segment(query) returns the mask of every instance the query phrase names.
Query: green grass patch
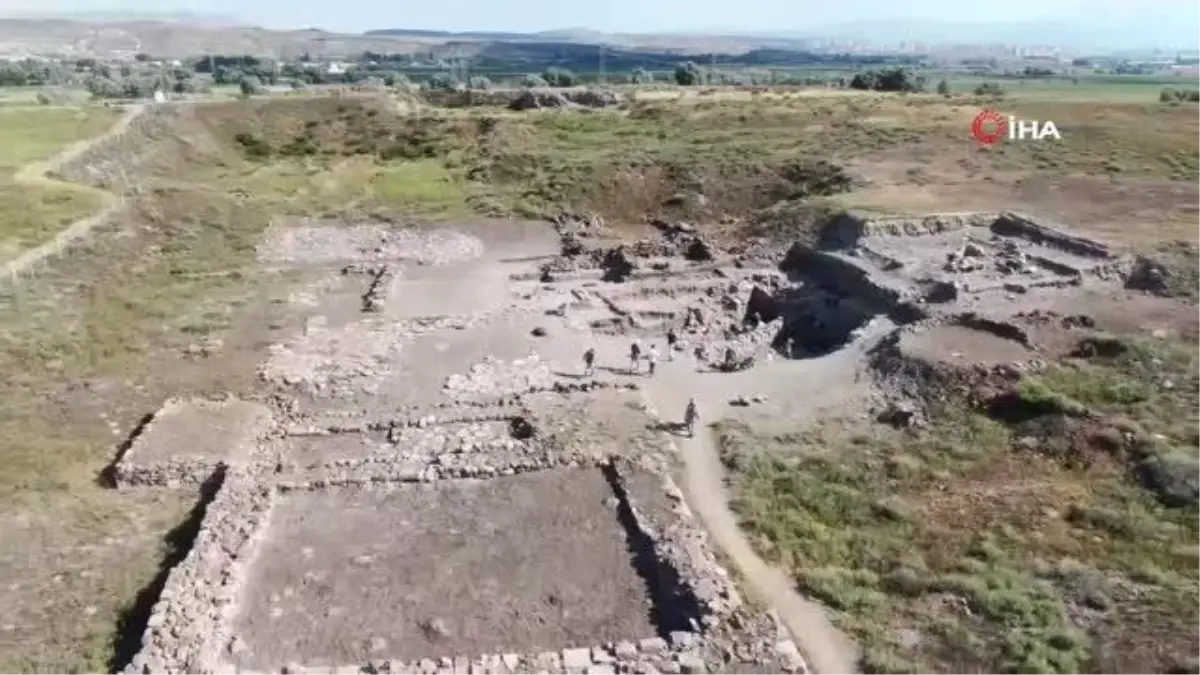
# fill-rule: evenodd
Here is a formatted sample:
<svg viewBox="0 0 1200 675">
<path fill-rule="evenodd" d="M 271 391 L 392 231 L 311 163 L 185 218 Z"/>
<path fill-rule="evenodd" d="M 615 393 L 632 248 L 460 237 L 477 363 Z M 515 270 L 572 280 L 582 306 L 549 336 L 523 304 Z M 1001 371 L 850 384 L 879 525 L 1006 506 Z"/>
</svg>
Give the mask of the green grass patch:
<svg viewBox="0 0 1200 675">
<path fill-rule="evenodd" d="M 0 174 L 13 171 L 31 162 L 46 160 L 72 143 L 99 135 L 106 131 L 115 123 L 120 110 L 111 108 L 87 106 L 78 108 L 0 109 Z"/>
<path fill-rule="evenodd" d="M 87 188 L 35 181 L 17 181 L 13 178 L 17 172 L 31 163 L 44 161 L 76 142 L 102 134 L 115 123 L 115 113 L 110 109 L 93 107 L 73 108 L 0 109 L 0 204 L 0 261 L 11 259 L 25 250 L 45 242 L 71 223 L 93 213 L 103 205 L 101 198 Z"/>
<path fill-rule="evenodd" d="M 391 162 L 375 170 L 370 181 L 371 202 L 389 209 L 434 215 L 460 215 L 470 211 L 467 205 L 468 192 L 463 182 L 450 172 L 442 160 L 417 160 L 413 161 Z"/>
<path fill-rule="evenodd" d="M 0 203 L 4 204 L 0 212 L 0 261 L 14 258 L 23 251 L 46 242 L 72 223 L 102 208 L 103 200 L 89 189 L 50 185 L 20 185 L 0 179 Z"/>
<path fill-rule="evenodd" d="M 931 428 L 914 433 L 872 427 L 867 434 L 830 424 L 800 433 L 762 434 L 730 421 L 717 426 L 722 459 L 735 476 L 734 508 L 758 549 L 794 575 L 801 590 L 835 609 L 839 624 L 863 644 L 866 672 L 1110 672 L 1135 665 L 1160 672 L 1186 664 L 1194 652 L 1199 590 L 1196 565 L 1197 526 L 1195 506 L 1167 506 L 1142 485 L 1120 453 L 1085 466 L 1062 462 L 1057 455 L 1027 452 L 1016 442 L 1026 431 L 977 414 L 948 409 L 934 416 Z M 1020 400 L 1044 416 L 1061 415 L 1061 380 L 1054 375 L 1026 382 L 1019 391 Z M 1105 393 L 1099 399 L 1120 406 L 1131 405 L 1122 394 Z M 1083 401 L 1093 401 L 1091 386 L 1070 390 Z"/>
</svg>

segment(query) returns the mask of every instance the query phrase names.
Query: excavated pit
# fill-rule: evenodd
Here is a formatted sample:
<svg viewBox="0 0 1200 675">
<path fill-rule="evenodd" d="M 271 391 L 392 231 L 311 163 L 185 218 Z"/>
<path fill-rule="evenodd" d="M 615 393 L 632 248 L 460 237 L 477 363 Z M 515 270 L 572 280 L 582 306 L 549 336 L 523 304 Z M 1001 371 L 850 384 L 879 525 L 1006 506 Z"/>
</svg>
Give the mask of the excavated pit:
<svg viewBox="0 0 1200 675">
<path fill-rule="evenodd" d="M 935 364 L 948 364 L 962 367 L 968 364 L 988 367 L 997 365 L 1026 362 L 1037 355 L 1018 340 L 1000 335 L 995 332 L 954 323 L 943 323 L 927 327 L 915 327 L 902 335 L 899 346 L 900 352 L 903 357 Z"/>
<path fill-rule="evenodd" d="M 637 525 L 626 494 L 602 468 L 550 470 L 484 481 L 465 480 L 423 484 L 286 491 L 280 495 L 247 577 L 233 629 L 240 645 L 232 660 L 239 667 L 273 671 L 288 663 L 319 664 L 363 663 L 384 657 L 413 660 L 459 654 L 529 653 L 669 634 L 672 630 L 687 630 L 697 611 L 670 571 L 661 571 L 652 539 Z"/>
<path fill-rule="evenodd" d="M 945 214 L 920 218 L 865 218 L 846 213 L 828 222 L 813 245 L 797 242 L 786 254 L 779 268 L 795 283 L 818 288 L 845 301 L 862 312 L 883 314 L 901 325 L 931 317 L 968 313 L 1010 315 L 1053 294 L 1073 294 L 1076 288 L 1115 276 L 1119 261 L 1104 245 L 1041 225 L 1022 215 L 1008 214 Z M 853 321 L 827 315 L 820 318 L 820 325 Z M 810 323 L 788 333 L 799 343 Z M 828 339 L 816 338 L 819 345 Z"/>
</svg>

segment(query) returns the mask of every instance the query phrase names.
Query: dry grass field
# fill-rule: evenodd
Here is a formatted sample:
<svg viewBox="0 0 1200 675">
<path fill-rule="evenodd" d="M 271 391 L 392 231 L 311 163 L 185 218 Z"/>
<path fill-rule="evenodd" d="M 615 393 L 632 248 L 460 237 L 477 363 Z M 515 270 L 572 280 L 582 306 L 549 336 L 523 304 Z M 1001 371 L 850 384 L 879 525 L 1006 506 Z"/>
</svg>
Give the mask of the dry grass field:
<svg viewBox="0 0 1200 675">
<path fill-rule="evenodd" d="M 627 100 L 618 110 L 516 113 L 501 109 L 423 110 L 402 116 L 390 97 L 231 101 L 178 109 L 162 117 L 163 131 L 145 139 L 127 210 L 34 277 L 0 288 L 0 370 L 9 386 L 0 389 L 0 590 L 7 609 L 0 630 L 0 669 L 13 672 L 105 670 L 129 657 L 164 569 L 185 550 L 197 496 L 184 490 L 133 497 L 108 490 L 98 476 L 142 417 L 172 394 L 258 391 L 254 370 L 269 343 L 267 327 L 289 321 L 279 300 L 291 292 L 290 280 L 254 266 L 254 247 L 275 214 L 440 218 L 470 213 L 542 217 L 562 211 L 590 211 L 637 234 L 650 216 L 686 220 L 723 237 L 802 237 L 823 214 L 846 207 L 900 213 L 1007 209 L 1045 216 L 1128 248 L 1149 251 L 1170 240 L 1196 241 L 1200 131 L 1195 106 L 989 101 L 961 98 L 770 94 Z M 1122 478 L 1121 458 L 1104 459 L 1083 470 L 1015 456 L 1002 447 L 1013 431 L 992 421 L 960 416 L 948 419 L 943 440 L 846 437 L 833 428 L 760 441 L 780 453 L 748 463 L 739 500 L 748 525 L 772 555 L 795 568 L 801 584 L 842 612 L 840 621 L 870 646 L 875 668 L 1090 670 L 1181 667 L 1180 654 L 1196 654 L 1196 513 L 1165 512 Z M 1195 335 L 1191 332 L 1144 373 L 1142 353 L 1043 383 L 1046 388 L 1155 429 L 1182 452 L 1194 451 L 1195 391 Z M 90 207 L 80 197 L 5 184 L 5 175 L 113 122 L 102 107 L 13 113 L 1 110 L 0 181 L 0 257 L 38 242 Z M 979 149 L 968 135 L 971 117 L 991 104 L 1016 117 L 1056 121 L 1064 140 Z M 1039 512 L 1075 507 L 1075 529 L 1046 532 L 1036 527 Z M 932 604 L 935 586 L 977 599 L 969 615 Z M 885 523 L 867 512 L 892 492 L 897 516 Z M 827 442 L 846 449 L 836 462 L 807 451 Z M 756 439 L 761 430 L 730 430 L 730 447 Z M 1173 393 L 1153 389 L 1166 373 L 1177 384 Z M 1195 254 L 1185 247 L 1179 260 L 1195 266 Z M 931 479 L 952 487 L 929 494 Z M 897 565 L 884 569 L 878 560 L 894 555 Z M 1017 494 L 1040 497 L 1017 505 Z"/>
</svg>

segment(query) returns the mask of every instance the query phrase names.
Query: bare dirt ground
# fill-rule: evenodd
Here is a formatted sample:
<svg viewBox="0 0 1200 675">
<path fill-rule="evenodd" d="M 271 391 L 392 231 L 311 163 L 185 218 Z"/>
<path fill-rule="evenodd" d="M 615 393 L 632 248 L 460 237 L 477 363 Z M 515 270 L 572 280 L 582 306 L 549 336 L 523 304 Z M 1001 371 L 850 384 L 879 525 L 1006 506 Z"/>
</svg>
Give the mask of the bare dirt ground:
<svg viewBox="0 0 1200 675">
<path fill-rule="evenodd" d="M 500 490 L 502 467 L 556 461 L 555 443 L 680 473 L 686 499 L 746 581 L 748 595 L 775 608 L 815 670 L 1101 670 L 1145 657 L 1164 670 L 1192 647 L 1195 573 L 1181 552 L 1196 539 L 1185 518 L 1195 493 L 1185 456 L 1194 442 L 1194 373 L 1173 349 L 1194 340 L 1194 306 L 1166 295 L 1190 284 L 1186 265 L 1135 265 L 1123 246 L 1188 217 L 1186 164 L 1154 162 L 1167 141 L 1153 134 L 1148 151 L 1110 134 L 1103 118 L 1087 155 L 980 155 L 969 185 L 886 163 L 951 147 L 959 135 L 945 103 L 844 97 L 811 101 L 646 102 L 617 113 L 517 115 L 472 111 L 393 119 L 370 101 L 258 102 L 176 108 L 146 123 L 114 153 L 93 153 L 68 176 L 107 184 L 125 166 L 144 182 L 121 220 L 101 225 L 90 242 L 7 296 L 4 365 L 15 386 L 4 422 L 5 491 L 16 503 L 0 532 L 26 554 L 0 565 L 12 617 L 0 641 L 0 662 L 22 671 L 123 668 L 148 634 L 136 669 L 236 662 L 275 670 L 293 646 L 315 661 L 430 658 L 436 671 L 454 653 L 600 646 L 601 652 L 554 653 L 517 670 L 604 669 L 618 650 L 647 667 L 759 672 L 788 655 L 788 638 L 696 620 L 697 638 L 671 638 L 667 660 L 601 642 L 654 636 L 634 611 L 558 635 L 503 633 L 497 608 L 537 605 L 539 590 L 501 600 L 442 585 L 447 625 L 470 620 L 495 632 L 487 646 L 465 639 L 438 653 L 424 629 L 400 631 L 332 616 L 311 627 L 277 630 L 270 617 L 272 577 L 241 588 L 256 596 L 239 625 L 176 602 L 160 588 L 206 590 L 201 561 L 219 572 L 219 532 L 240 513 L 262 513 L 265 525 L 242 534 L 264 560 L 296 577 L 277 586 L 280 603 L 307 600 L 302 550 L 288 547 L 286 526 L 311 538 L 314 559 L 333 555 L 342 540 L 387 545 L 385 557 L 413 565 L 369 567 L 391 582 L 401 569 L 436 569 L 391 528 L 375 532 L 357 507 L 335 524 L 318 517 L 345 505 L 312 506 L 344 492 L 402 501 L 422 495 L 433 549 L 491 520 L 524 524 L 517 499 L 480 505 L 489 518 L 472 520 L 449 494 L 463 477 L 484 477 L 480 491 Z M 162 536 L 196 504 L 194 489 L 109 490 L 95 482 L 119 442 L 166 399 L 227 392 L 272 406 L 280 438 L 264 439 L 232 463 L 191 562 L 176 564 L 191 540 Z M 991 175 L 1009 187 L 953 206 L 1043 210 L 1011 188 L 1064 172 L 1090 190 L 1111 182 L 1145 220 L 1103 260 L 979 225 L 926 234 L 927 219 L 910 216 L 886 224 L 852 213 L 864 229 L 839 245 L 813 245 L 847 203 L 881 207 L 883 195 L 928 194 L 928 201 L 893 204 L 899 213 L 941 210 L 949 193 L 984 195 Z M 513 526 L 493 541 L 532 568 L 543 537 L 570 552 L 603 532 L 611 557 L 564 556 L 561 573 L 513 577 L 568 592 L 616 584 L 590 600 L 601 607 L 688 605 L 633 594 L 632 566 L 616 520 L 603 520 L 606 486 L 544 480 L 533 519 L 549 504 L 581 506 L 575 537 Z M 678 435 L 686 400 L 698 400 L 702 424 L 724 420 L 715 438 Z M 409 482 L 389 493 L 330 487 L 329 482 L 377 478 Z M 1117 229 L 1076 204 L 1053 217 L 1104 232 Z M 661 354 L 654 377 L 628 359 L 633 338 Z M 316 475 L 322 484 L 268 498 L 256 487 Z M 1177 141 L 1195 120 L 1167 109 L 1152 112 Z M 513 442 L 513 415 L 532 421 L 540 440 Z M 89 584 L 67 584 L 82 559 L 99 561 Z M 723 636 L 727 629 L 769 647 L 770 657 Z M 666 327 L 678 329 L 681 348 L 667 361 Z M 725 348 L 749 367 L 722 373 Z M 796 239 L 812 248 L 788 265 L 787 250 Z M 582 353 L 596 349 L 596 373 L 583 374 Z M 172 632 L 205 637 L 167 649 Z M 1119 348 L 1099 339 L 1100 328 L 1122 334 Z M 57 605 L 36 601 L 46 588 L 59 588 Z M 937 524 L 966 522 L 972 532 L 956 533 Z M 677 504 L 669 491 L 641 503 Z M 705 644 L 699 666 L 686 639 Z M 507 218 L 463 218 L 464 208 Z M 1014 389 L 1021 417 L 1003 405 Z M 1118 159 L 1119 171 L 1088 175 Z"/>
<path fill-rule="evenodd" d="M 362 491 L 292 492 L 277 507 L 247 585 L 244 609 L 234 627 L 246 642 L 247 656 L 240 666 L 267 670 L 287 662 L 338 664 L 370 661 L 375 656 L 400 654 L 413 659 L 458 654 L 546 651 L 657 635 L 645 582 L 631 564 L 629 544 L 618 522 L 612 490 L 599 470 L 550 471 L 509 478 Z"/>
</svg>

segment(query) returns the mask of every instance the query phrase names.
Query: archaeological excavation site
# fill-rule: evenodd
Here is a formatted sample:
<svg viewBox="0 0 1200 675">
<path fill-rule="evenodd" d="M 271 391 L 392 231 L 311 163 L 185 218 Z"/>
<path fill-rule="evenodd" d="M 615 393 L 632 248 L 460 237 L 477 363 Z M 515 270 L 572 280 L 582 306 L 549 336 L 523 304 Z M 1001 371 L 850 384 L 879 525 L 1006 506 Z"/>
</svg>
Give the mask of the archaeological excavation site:
<svg viewBox="0 0 1200 675">
<path fill-rule="evenodd" d="M 805 124 L 831 122 L 806 99 L 695 103 L 575 99 L 473 102 L 449 108 L 394 95 L 286 95 L 152 108 L 60 168 L 61 179 L 121 195 L 94 232 L 26 279 L 10 323 L 31 336 L 12 360 L 33 363 L 20 386 L 42 405 L 17 482 L 62 494 L 81 544 L 59 546 L 57 511 L 38 530 L 15 517 L 0 542 L 45 539 L 37 564 L 7 557 L 27 609 L 47 587 L 67 598 L 56 611 L 102 626 L 49 642 L 106 643 L 88 663 L 128 673 L 574 673 L 1103 672 L 1127 653 L 1175 656 L 1196 634 L 1179 628 L 1196 569 L 1178 553 L 1194 546 L 1195 470 L 1195 357 L 1171 351 L 1195 338 L 1194 276 L 1156 252 L 1101 237 L 1091 223 L 1052 219 L 1018 201 L 995 211 L 890 213 L 858 208 L 863 167 L 809 142 Z M 21 616 L 0 623 L 0 647 L 29 640 L 38 624 Z M 1173 646 L 1136 651 L 1123 642 L 1129 626 Z M 98 575 L 136 558 L 142 562 L 118 584 Z M 797 136 L 785 154 L 755 124 Z M 1107 646 L 1086 662 L 1083 634 Z M 858 115 L 838 99 L 827 114 Z M 121 553 L 91 564 L 96 549 Z"/>
<path fill-rule="evenodd" d="M 807 671 L 796 641 L 768 605 L 746 602 L 688 501 L 719 495 L 686 495 L 676 483 L 688 439 L 677 428 L 689 398 L 713 419 L 732 403 L 772 416 L 815 417 L 834 407 L 859 406 L 891 424 L 919 424 L 924 397 L 959 378 L 1016 378 L 1043 359 L 1038 334 L 1048 321 L 1066 327 L 1092 297 L 1121 291 L 1122 284 L 1152 284 L 1154 275 L 1099 244 L 1010 213 L 874 219 L 845 214 L 828 222 L 814 242 L 725 249 L 685 228 L 665 228 L 635 244 L 613 244 L 595 219 L 563 217 L 553 224 L 502 221 L 426 224 L 295 222 L 270 229 L 257 249 L 262 265 L 301 272 L 312 282 L 289 298 L 303 319 L 297 331 L 272 346 L 257 375 L 273 389 L 262 398 L 171 399 L 140 428 L 111 471 L 119 490 L 147 490 L 190 483 L 202 487 L 209 499 L 193 549 L 170 573 L 127 672 L 634 673 Z M 663 351 L 653 377 L 629 360 L 633 340 Z M 585 372 L 582 354 L 596 350 L 596 369 Z M 664 336 L 670 329 L 680 338 L 669 353 Z"/>
</svg>

